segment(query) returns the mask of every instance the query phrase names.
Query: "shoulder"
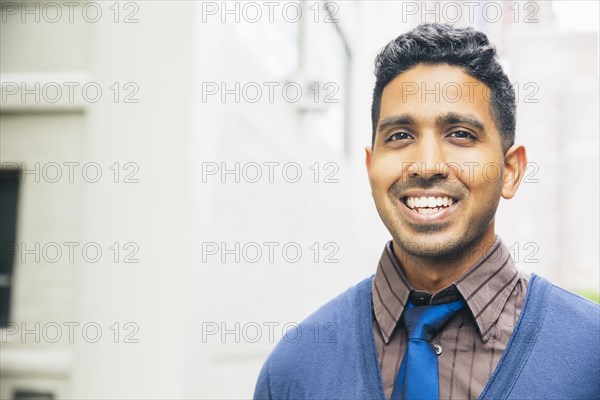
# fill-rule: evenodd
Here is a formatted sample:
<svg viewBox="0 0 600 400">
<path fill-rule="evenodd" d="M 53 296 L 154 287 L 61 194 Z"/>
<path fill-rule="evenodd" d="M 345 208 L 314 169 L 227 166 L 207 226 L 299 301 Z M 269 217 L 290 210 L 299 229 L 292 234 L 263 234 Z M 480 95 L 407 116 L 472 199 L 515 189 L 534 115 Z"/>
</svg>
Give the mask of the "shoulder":
<svg viewBox="0 0 600 400">
<path fill-rule="evenodd" d="M 528 285 L 526 299 L 514 332 L 501 359 L 490 387 L 485 394 L 491 398 L 499 397 L 515 399 L 528 398 L 535 392 L 539 398 L 573 398 L 581 399 L 596 398 L 600 388 L 600 361 L 600 306 L 562 288 L 536 275 L 532 275 Z"/>
<path fill-rule="evenodd" d="M 356 368 L 357 363 L 352 359 L 359 356 L 355 345 L 357 338 L 357 304 L 361 299 L 367 301 L 365 289 L 368 285 L 369 295 L 371 278 L 367 278 L 358 284 L 348 289 L 322 306 L 299 324 L 288 330 L 270 354 L 263 366 L 258 379 L 254 398 L 307 397 L 314 397 L 313 388 L 324 388 L 333 386 L 337 375 L 351 376 L 358 371 L 345 370 Z"/>
<path fill-rule="evenodd" d="M 554 284 L 536 275 L 536 281 L 540 281 L 547 287 L 548 293 L 546 303 L 546 312 L 550 314 L 547 317 L 554 319 L 557 324 L 564 326 L 568 326 L 572 329 L 576 326 L 580 327 L 595 328 L 593 333 L 598 335 L 598 330 L 600 323 L 600 305 L 578 295 Z"/>
<path fill-rule="evenodd" d="M 367 279 L 348 289 L 319 308 L 299 324 L 290 329 L 279 342 L 269 356 L 268 360 L 272 367 L 277 367 L 283 369 L 292 361 L 296 364 L 298 360 L 297 356 L 306 357 L 312 350 L 326 351 L 336 347 L 331 345 L 347 339 L 354 334 L 357 314 L 357 298 L 359 294 L 359 289 L 368 279 L 369 283 L 371 278 Z"/>
<path fill-rule="evenodd" d="M 531 282 L 533 293 L 540 297 L 533 300 L 544 305 L 530 310 L 528 319 L 531 333 L 538 331 L 533 359 L 538 361 L 538 364 L 550 370 L 554 368 L 557 373 L 562 373 L 565 378 L 567 374 L 563 367 L 568 364 L 573 368 L 573 380 L 578 379 L 580 383 L 596 381 L 593 386 L 598 387 L 597 377 L 600 373 L 600 310 L 600 306 L 569 291 L 536 276 Z"/>
</svg>

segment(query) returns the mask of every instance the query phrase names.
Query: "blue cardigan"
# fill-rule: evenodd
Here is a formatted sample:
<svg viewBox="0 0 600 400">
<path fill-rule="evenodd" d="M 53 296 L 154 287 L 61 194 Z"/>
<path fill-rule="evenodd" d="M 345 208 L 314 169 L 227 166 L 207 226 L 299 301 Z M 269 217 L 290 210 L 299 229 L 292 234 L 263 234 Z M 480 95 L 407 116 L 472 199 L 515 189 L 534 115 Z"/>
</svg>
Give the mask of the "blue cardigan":
<svg viewBox="0 0 600 400">
<path fill-rule="evenodd" d="M 600 399 L 600 309 L 598 305 L 562 289 L 534 274 L 530 278 L 526 297 L 518 322 L 497 366 L 482 394 L 480 399 Z M 371 276 L 329 302 L 284 336 L 269 356 L 260 373 L 254 395 L 256 399 L 385 399 L 374 341 L 372 327 Z"/>
</svg>

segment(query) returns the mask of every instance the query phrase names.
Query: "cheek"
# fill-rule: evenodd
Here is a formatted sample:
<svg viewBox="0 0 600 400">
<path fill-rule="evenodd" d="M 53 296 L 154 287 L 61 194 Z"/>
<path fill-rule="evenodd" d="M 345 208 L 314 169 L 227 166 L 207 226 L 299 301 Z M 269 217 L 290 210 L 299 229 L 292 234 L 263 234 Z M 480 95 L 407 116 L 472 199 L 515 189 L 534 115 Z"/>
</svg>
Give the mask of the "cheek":
<svg viewBox="0 0 600 400">
<path fill-rule="evenodd" d="M 502 176 L 504 167 L 503 160 L 498 158 L 492 150 L 481 151 L 474 149 L 470 151 L 453 152 L 448 155 L 448 159 L 451 160 L 450 167 L 464 185 L 475 190 L 492 190 L 491 187 L 502 182 Z"/>
<path fill-rule="evenodd" d="M 483 210 L 496 207 L 502 192 L 502 169 L 489 163 L 487 167 L 481 168 L 476 171 L 477 175 L 473 182 L 468 183 L 472 198 L 472 209 Z"/>
<path fill-rule="evenodd" d="M 497 162 L 493 162 L 495 163 L 490 163 L 485 166 L 482 171 L 482 176 L 485 181 L 491 185 L 496 185 L 494 186 L 502 185 L 503 175 L 504 169 L 503 165 Z"/>
<path fill-rule="evenodd" d="M 370 175 L 371 183 L 382 189 L 386 190 L 402 177 L 402 163 L 393 157 L 383 155 L 373 162 Z"/>
</svg>

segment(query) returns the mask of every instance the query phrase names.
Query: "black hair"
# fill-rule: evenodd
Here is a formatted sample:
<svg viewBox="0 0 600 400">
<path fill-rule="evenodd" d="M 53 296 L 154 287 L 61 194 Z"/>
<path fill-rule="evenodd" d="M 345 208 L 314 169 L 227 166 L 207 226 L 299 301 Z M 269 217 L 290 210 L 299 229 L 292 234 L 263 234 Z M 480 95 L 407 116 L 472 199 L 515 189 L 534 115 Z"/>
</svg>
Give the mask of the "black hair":
<svg viewBox="0 0 600 400">
<path fill-rule="evenodd" d="M 398 75 L 419 64 L 445 64 L 460 67 L 466 73 L 487 85 L 491 91 L 490 102 L 492 117 L 501 136 L 503 153 L 514 144 L 516 119 L 516 109 L 514 89 L 499 62 L 496 50 L 485 34 L 469 27 L 459 28 L 448 24 L 434 23 L 423 23 L 412 30 L 399 36 L 387 44 L 378 54 L 375 61 L 375 69 L 376 81 L 373 93 L 372 113 L 372 145 L 374 143 L 380 112 L 382 93 L 385 86 Z"/>
</svg>

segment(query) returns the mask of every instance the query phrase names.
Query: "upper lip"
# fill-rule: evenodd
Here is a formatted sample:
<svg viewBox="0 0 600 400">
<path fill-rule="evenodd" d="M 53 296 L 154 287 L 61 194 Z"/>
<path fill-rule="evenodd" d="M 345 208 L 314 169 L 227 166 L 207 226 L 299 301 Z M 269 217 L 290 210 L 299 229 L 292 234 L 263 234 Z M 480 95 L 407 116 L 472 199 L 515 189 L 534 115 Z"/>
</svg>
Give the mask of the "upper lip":
<svg viewBox="0 0 600 400">
<path fill-rule="evenodd" d="M 454 200 L 459 200 L 459 197 L 444 192 L 435 190 L 413 189 L 414 190 L 409 190 L 401 194 L 400 198 L 411 197 L 448 197 Z"/>
</svg>

